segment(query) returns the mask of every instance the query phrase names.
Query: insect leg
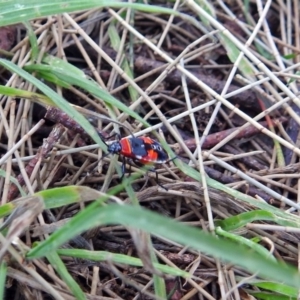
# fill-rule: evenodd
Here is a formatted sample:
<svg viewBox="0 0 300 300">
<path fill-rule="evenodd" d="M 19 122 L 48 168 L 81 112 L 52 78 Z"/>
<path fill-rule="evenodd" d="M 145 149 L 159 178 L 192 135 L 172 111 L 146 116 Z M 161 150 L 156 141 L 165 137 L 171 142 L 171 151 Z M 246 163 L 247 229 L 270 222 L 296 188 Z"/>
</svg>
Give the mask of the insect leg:
<svg viewBox="0 0 300 300">
<path fill-rule="evenodd" d="M 179 157 L 177 156 L 174 157 L 166 161 L 165 163 L 168 163 L 173 161 Z"/>
<path fill-rule="evenodd" d="M 158 186 L 159 186 L 167 191 L 169 190 L 166 188 L 166 187 L 159 183 L 158 174 L 158 173 L 154 168 L 150 168 L 149 171 L 151 172 L 155 172 L 156 178 L 155 176 L 155 180 Z"/>
<path fill-rule="evenodd" d="M 128 161 L 129 166 L 129 170 L 128 177 L 131 176 L 132 168 L 132 161 L 130 161 L 132 160 Z"/>
<path fill-rule="evenodd" d="M 122 167 L 121 165 L 122 174 L 120 180 L 122 181 L 123 178 L 126 172 L 126 160 L 124 156 L 122 156 Z"/>
<path fill-rule="evenodd" d="M 156 181 L 157 185 L 166 190 L 167 192 L 168 190 L 166 187 L 159 183 L 158 177 L 158 173 L 159 172 L 155 171 L 156 175 Z"/>
</svg>

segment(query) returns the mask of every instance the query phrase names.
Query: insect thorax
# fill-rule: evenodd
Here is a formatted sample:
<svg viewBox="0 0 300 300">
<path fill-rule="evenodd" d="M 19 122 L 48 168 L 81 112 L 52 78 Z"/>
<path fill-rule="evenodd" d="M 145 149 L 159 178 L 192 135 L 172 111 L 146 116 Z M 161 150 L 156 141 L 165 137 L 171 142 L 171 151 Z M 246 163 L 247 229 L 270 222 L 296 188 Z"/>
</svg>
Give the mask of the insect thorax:
<svg viewBox="0 0 300 300">
<path fill-rule="evenodd" d="M 121 152 L 122 148 L 121 144 L 119 143 L 121 142 L 114 142 L 108 146 L 108 152 L 112 153 L 113 154 L 119 154 Z"/>
</svg>

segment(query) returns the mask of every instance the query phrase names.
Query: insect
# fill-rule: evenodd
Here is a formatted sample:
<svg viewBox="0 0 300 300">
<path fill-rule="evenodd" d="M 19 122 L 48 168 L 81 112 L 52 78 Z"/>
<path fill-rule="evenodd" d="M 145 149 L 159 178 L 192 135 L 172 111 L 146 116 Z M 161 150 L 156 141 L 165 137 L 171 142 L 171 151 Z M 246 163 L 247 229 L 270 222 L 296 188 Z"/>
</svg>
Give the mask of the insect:
<svg viewBox="0 0 300 300">
<path fill-rule="evenodd" d="M 122 155 L 125 157 L 130 158 L 139 162 L 143 164 L 159 164 L 164 163 L 168 161 L 168 157 L 167 153 L 163 150 L 162 146 L 156 141 L 148 137 L 132 137 L 128 138 L 123 138 L 116 142 L 115 142 L 108 146 L 108 152 L 112 154 L 117 154 Z"/>
<path fill-rule="evenodd" d="M 135 162 L 140 163 L 145 165 L 152 164 L 160 164 L 168 162 L 169 160 L 168 154 L 164 151 L 160 143 L 148 137 L 143 136 L 141 137 L 136 137 L 122 138 L 118 141 L 113 143 L 108 146 L 108 153 L 112 154 L 123 155 L 122 174 L 122 178 L 125 173 L 125 158 L 129 158 L 134 160 Z M 156 180 L 159 186 L 163 187 L 158 181 L 158 175 L 156 171 Z"/>
</svg>

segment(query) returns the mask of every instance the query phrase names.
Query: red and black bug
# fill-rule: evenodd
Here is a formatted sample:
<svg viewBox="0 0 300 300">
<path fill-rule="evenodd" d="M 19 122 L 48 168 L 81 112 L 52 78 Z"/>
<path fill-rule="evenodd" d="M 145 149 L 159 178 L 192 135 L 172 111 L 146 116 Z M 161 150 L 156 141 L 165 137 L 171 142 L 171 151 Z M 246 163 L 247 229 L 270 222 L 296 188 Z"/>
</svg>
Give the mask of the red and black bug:
<svg viewBox="0 0 300 300">
<path fill-rule="evenodd" d="M 109 145 L 107 149 L 109 154 L 115 154 L 123 156 L 122 173 L 122 178 L 125 173 L 125 158 L 129 158 L 138 163 L 145 165 L 158 164 L 162 164 L 170 161 L 167 153 L 163 149 L 160 143 L 148 137 L 141 136 L 143 137 L 137 137 L 121 138 L 120 140 Z M 158 181 L 158 175 L 156 171 L 156 180 L 159 185 L 164 188 Z M 149 170 L 153 171 L 152 169 Z"/>
<path fill-rule="evenodd" d="M 116 142 L 115 142 L 108 146 L 108 152 L 112 154 L 117 154 L 122 155 L 125 157 L 130 158 L 139 162 L 143 164 L 159 164 L 164 163 L 168 161 L 168 157 L 167 153 L 163 150 L 162 146 L 156 141 L 148 137 L 132 137 L 128 138 L 123 138 Z"/>
</svg>

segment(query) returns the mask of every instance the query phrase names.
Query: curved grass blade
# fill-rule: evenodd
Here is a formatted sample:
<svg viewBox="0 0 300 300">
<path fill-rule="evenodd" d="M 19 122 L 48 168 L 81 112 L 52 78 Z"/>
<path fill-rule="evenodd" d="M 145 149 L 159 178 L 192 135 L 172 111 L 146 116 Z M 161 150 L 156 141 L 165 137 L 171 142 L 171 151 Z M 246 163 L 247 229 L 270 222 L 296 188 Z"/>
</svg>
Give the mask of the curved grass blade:
<svg viewBox="0 0 300 300">
<path fill-rule="evenodd" d="M 298 290 L 294 288 L 284 284 L 275 282 L 261 281 L 255 280 L 257 281 L 252 282 L 252 281 L 249 282 L 250 284 L 258 287 L 267 290 L 278 293 L 285 296 L 290 297 L 295 297 L 296 299 L 298 292 Z"/>
<path fill-rule="evenodd" d="M 255 210 L 247 212 L 228 218 L 224 220 L 219 220 L 215 221 L 215 225 L 218 226 L 222 227 L 223 230 L 227 231 L 231 231 L 239 228 L 245 226 L 245 225 L 254 221 L 272 221 L 279 224 L 281 223 L 281 218 L 272 213 L 268 211 L 262 210 Z"/>
<path fill-rule="evenodd" d="M 245 245 L 259 253 L 269 259 L 269 258 L 275 261 L 276 261 L 275 257 L 273 257 L 271 253 L 266 249 L 262 246 L 256 243 L 249 239 L 245 238 L 241 236 L 236 235 L 223 230 L 221 227 L 217 227 L 216 229 L 216 233 L 220 236 L 222 236 L 229 239 Z"/>
<path fill-rule="evenodd" d="M 25 21 L 23 22 L 27 30 L 27 32 L 29 39 L 30 43 L 31 55 L 32 60 L 37 60 L 38 58 L 39 51 L 37 38 L 30 23 L 31 22 Z"/>
<path fill-rule="evenodd" d="M 94 200 L 103 196 L 103 194 L 91 188 L 82 186 L 66 186 L 64 187 L 54 188 L 38 192 L 33 195 L 44 200 L 45 209 L 50 209 L 64 206 L 82 201 L 82 202 Z"/>
<path fill-rule="evenodd" d="M 143 267 L 143 263 L 142 263 L 141 259 L 122 254 L 113 253 L 106 251 L 93 251 L 78 249 L 57 249 L 57 253 L 62 256 L 66 256 L 84 259 L 95 261 L 110 261 L 116 263 L 124 264 L 139 267 Z M 166 274 L 174 276 L 180 276 L 184 278 L 190 278 L 191 274 L 180 269 L 157 263 L 153 262 L 154 266 L 160 271 Z"/>
<path fill-rule="evenodd" d="M 16 73 L 21 77 L 28 81 L 40 90 L 54 102 L 57 106 L 71 117 L 77 121 L 97 144 L 102 148 L 105 152 L 107 147 L 102 141 L 98 135 L 94 127 L 79 113 L 62 97 L 55 92 L 53 90 L 30 74 L 13 63 L 9 61 L 4 59 L 0 59 L 0 64 L 12 72 Z"/>
<path fill-rule="evenodd" d="M 232 41 L 223 34 L 219 33 L 220 40 L 226 51 L 229 58 L 232 63 L 235 63 L 237 59 L 241 52 Z M 244 56 L 241 60 L 238 66 L 238 68 L 244 75 L 245 76 L 254 76 L 254 73 L 250 63 L 248 59 Z"/>
<path fill-rule="evenodd" d="M 149 5 L 110 0 L 91 0 L 87 1 L 77 0 L 53 0 L 50 2 L 47 0 L 29 0 L 17 2 L 14 0 L 1 1 L 0 26 L 10 25 L 37 18 L 45 17 L 51 15 L 59 14 L 67 12 L 75 12 L 83 10 L 105 7 L 118 8 L 131 8 L 133 9 L 151 13 L 161 13 L 178 15 L 179 13 L 171 9 L 153 5 Z"/>
<path fill-rule="evenodd" d="M 216 17 L 216 14 L 214 9 L 210 3 L 208 1 L 204 0 L 195 0 L 196 3 L 200 6 L 209 14 L 215 17 Z M 208 20 L 204 17 L 201 15 L 199 15 L 199 16 L 201 20 L 204 24 L 206 27 L 210 26 L 210 24 Z"/>
<path fill-rule="evenodd" d="M 17 205 L 11 202 L 0 206 L 0 218 L 3 218 L 7 216 L 11 213 L 13 212 L 13 211 L 17 206 Z"/>
<path fill-rule="evenodd" d="M 127 178 L 124 178 L 122 183 L 116 186 L 106 194 L 101 193 L 94 189 L 88 187 L 82 186 L 68 186 L 50 189 L 38 192 L 34 194 L 19 198 L 10 202 L 0 206 L 0 219 L 9 215 L 20 206 L 24 205 L 24 203 L 34 202 L 42 200 L 44 205 L 45 209 L 49 209 L 56 208 L 75 203 L 89 201 L 97 199 L 102 199 L 96 201 L 100 204 L 105 201 L 109 199 L 114 195 L 121 192 L 135 180 L 139 178 L 142 174 L 134 174 Z M 131 199 L 133 199 L 132 195 Z M 134 199 L 136 201 L 138 199 Z"/>
<path fill-rule="evenodd" d="M 254 299 L 265 300 L 297 300 L 297 298 L 296 297 L 292 297 L 280 295 L 276 294 L 272 292 L 254 292 L 251 290 L 247 290 L 248 294 L 254 297 L 256 298 Z"/>
<path fill-rule="evenodd" d="M 144 126 L 149 127 L 150 125 L 142 118 L 135 112 L 133 111 L 124 104 L 115 98 L 106 91 L 101 88 L 98 84 L 91 79 L 86 76 L 83 72 L 78 69 L 76 73 L 69 71 L 71 66 L 74 70 L 75 67 L 68 63 L 55 57 L 47 56 L 42 60 L 50 65 L 35 64 L 31 65 L 25 67 L 25 69 L 31 72 L 36 72 L 41 77 L 45 79 L 50 74 L 59 79 L 57 80 L 63 81 L 67 84 L 74 85 L 79 87 L 85 90 L 104 101 L 106 103 L 119 109 L 137 120 L 143 124 Z M 78 71 L 82 72 L 79 75 Z"/>
<path fill-rule="evenodd" d="M 0 94 L 1 94 L 13 97 L 18 97 L 28 99 L 33 102 L 37 103 L 44 106 L 50 106 L 57 107 L 55 103 L 48 97 L 44 95 L 37 93 L 27 91 L 15 88 L 3 86 L 0 85 Z M 122 123 L 112 119 L 102 114 L 97 113 L 93 111 L 71 104 L 76 110 L 84 115 L 89 118 L 98 119 L 107 121 L 118 124 L 120 126 L 121 126 L 130 132 L 131 135 L 133 135 L 130 129 Z M 70 87 L 70 84 L 66 86 Z"/>
<path fill-rule="evenodd" d="M 216 189 L 232 196 L 240 200 L 250 204 L 259 209 L 273 213 L 276 217 L 276 221 L 279 225 L 295 227 L 300 229 L 300 219 L 298 216 L 287 213 L 262 201 L 259 201 L 252 197 L 242 193 L 227 186 L 211 178 L 207 177 L 207 184 L 212 188 Z M 174 161 L 176 165 L 182 172 L 200 182 L 201 182 L 201 176 L 199 172 L 178 159 Z M 170 148 L 168 145 L 164 145 L 167 149 Z"/>
<path fill-rule="evenodd" d="M 86 300 L 85 294 L 84 293 L 81 289 L 77 282 L 74 279 L 69 273 L 65 265 L 62 261 L 58 254 L 55 252 L 51 252 L 46 255 L 46 256 L 50 263 L 63 280 L 67 285 L 72 292 L 76 299 L 81 300 Z"/>
<path fill-rule="evenodd" d="M 113 22 L 109 25 L 108 30 L 108 34 L 111 42 L 112 48 L 116 51 L 118 51 L 120 47 L 121 41 L 115 25 Z M 132 79 L 134 79 L 134 76 L 133 71 L 130 67 L 129 63 L 126 57 L 125 58 L 124 56 L 123 61 L 121 66 L 125 73 Z M 138 92 L 131 86 L 129 86 L 128 89 L 130 96 L 132 102 L 136 101 L 138 97 Z"/>
<path fill-rule="evenodd" d="M 54 102 L 48 97 L 44 95 L 19 89 L 5 86 L 0 85 L 0 93 L 3 95 L 5 95 L 13 97 L 18 97 L 28 99 L 39 104 L 46 106 L 56 106 Z"/>
<path fill-rule="evenodd" d="M 80 212 L 67 224 L 52 234 L 46 241 L 42 242 L 32 249 L 27 254 L 27 258 L 32 259 L 42 257 L 46 254 L 56 249 L 70 239 L 87 230 L 97 226 L 112 224 L 119 224 L 135 228 L 170 239 L 174 241 L 211 255 L 241 266 L 254 273 L 258 272 L 262 276 L 285 283 L 298 288 L 300 287 L 300 275 L 296 269 L 281 262 L 274 261 L 265 257 L 249 248 L 231 241 L 222 239 L 192 227 L 181 224 L 163 216 L 159 215 L 136 206 L 122 205 L 109 205 L 100 207 L 96 201 L 84 210 Z"/>
<path fill-rule="evenodd" d="M 25 196 L 0 206 L 0 218 L 6 217 L 12 213 L 12 212 L 25 204 L 30 205 L 30 201 L 34 203 L 38 201 L 43 201 L 44 209 L 49 209 L 56 208 L 71 204 L 77 203 L 81 201 L 83 202 L 88 201 L 94 200 L 103 196 L 103 194 L 95 190 L 88 187 L 80 186 L 68 186 L 64 187 L 55 188 L 38 192 L 32 195 Z"/>
<path fill-rule="evenodd" d="M 5 296 L 5 286 L 7 274 L 7 266 L 5 261 L 2 261 L 0 265 L 0 299 L 6 299 Z"/>
</svg>

